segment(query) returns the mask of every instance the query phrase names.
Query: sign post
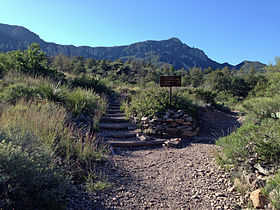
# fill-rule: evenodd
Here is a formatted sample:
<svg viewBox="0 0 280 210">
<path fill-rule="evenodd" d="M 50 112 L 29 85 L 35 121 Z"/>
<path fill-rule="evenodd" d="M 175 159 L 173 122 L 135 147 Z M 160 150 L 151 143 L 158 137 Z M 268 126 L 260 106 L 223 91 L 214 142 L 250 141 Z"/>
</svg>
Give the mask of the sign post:
<svg viewBox="0 0 280 210">
<path fill-rule="evenodd" d="M 163 87 L 170 87 L 170 94 L 169 98 L 170 96 L 169 105 L 171 109 L 172 99 L 172 87 L 180 87 L 181 85 L 181 76 L 161 76 L 160 79 L 160 86 Z"/>
</svg>

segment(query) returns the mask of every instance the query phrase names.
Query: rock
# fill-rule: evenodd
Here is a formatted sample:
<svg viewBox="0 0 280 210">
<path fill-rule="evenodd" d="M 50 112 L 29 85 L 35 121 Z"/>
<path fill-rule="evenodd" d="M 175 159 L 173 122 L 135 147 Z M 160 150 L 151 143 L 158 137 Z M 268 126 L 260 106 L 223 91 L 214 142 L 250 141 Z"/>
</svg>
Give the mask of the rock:
<svg viewBox="0 0 280 210">
<path fill-rule="evenodd" d="M 156 123 L 158 121 L 155 119 L 153 119 L 148 122 L 150 123 Z"/>
<path fill-rule="evenodd" d="M 174 120 L 175 119 L 168 118 L 164 121 L 169 122 L 173 122 Z"/>
<path fill-rule="evenodd" d="M 158 122 L 162 122 L 163 119 L 162 118 L 158 118 L 157 120 Z"/>
<path fill-rule="evenodd" d="M 188 116 L 189 115 L 184 115 L 185 122 L 186 121 L 192 121 L 193 120 L 192 117 Z"/>
<path fill-rule="evenodd" d="M 258 178 L 256 179 L 251 182 L 251 187 L 254 189 L 256 189 L 260 188 L 265 187 L 266 183 L 267 182 L 263 179 Z"/>
<path fill-rule="evenodd" d="M 257 169 L 260 174 L 267 175 L 268 176 L 270 174 L 268 170 L 263 167 L 262 167 L 260 163 L 258 163 L 254 165 L 254 168 Z"/>
<path fill-rule="evenodd" d="M 186 113 L 182 110 L 178 110 L 177 113 L 181 115 L 180 116 L 185 114 Z"/>
<path fill-rule="evenodd" d="M 184 123 L 184 119 L 182 119 L 178 118 L 180 119 L 175 119 L 175 123 L 176 122 L 180 124 Z"/>
<path fill-rule="evenodd" d="M 153 133 L 153 130 L 151 129 L 146 129 L 142 131 L 144 132 L 143 133 L 149 134 L 147 133 Z"/>
<path fill-rule="evenodd" d="M 142 135 L 138 137 L 141 141 L 147 141 L 151 140 L 151 137 L 143 135 Z"/>
<path fill-rule="evenodd" d="M 181 123 L 184 125 L 189 125 L 193 124 L 189 121 Z"/>
<path fill-rule="evenodd" d="M 184 137 L 191 137 L 196 135 L 198 133 L 191 131 L 186 131 L 182 132 L 181 136 Z"/>
<path fill-rule="evenodd" d="M 165 141 L 162 146 L 165 147 L 177 147 L 181 142 L 181 138 L 172 138 L 172 139 Z"/>
<path fill-rule="evenodd" d="M 172 115 L 172 118 L 176 119 L 180 117 L 180 114 L 176 113 L 177 114 Z"/>
<path fill-rule="evenodd" d="M 178 126 L 177 129 L 180 130 L 188 129 L 190 127 L 186 126 L 182 125 L 183 126 Z"/>
<path fill-rule="evenodd" d="M 163 116 L 163 120 L 165 120 L 169 118 L 169 114 L 167 113 Z"/>
<path fill-rule="evenodd" d="M 172 133 L 177 133 L 178 129 L 176 128 L 167 128 L 166 131 Z"/>
<path fill-rule="evenodd" d="M 147 121 L 149 119 L 147 117 L 143 117 L 142 116 L 141 121 Z"/>
<path fill-rule="evenodd" d="M 160 130 L 161 129 L 165 128 L 163 126 L 159 124 L 159 126 L 158 124 L 155 128 Z"/>
<path fill-rule="evenodd" d="M 264 205 L 268 204 L 268 200 L 266 196 L 262 194 L 260 189 L 258 189 L 254 191 L 250 194 L 250 198 L 255 209 L 256 208 L 264 208 Z"/>
<path fill-rule="evenodd" d="M 169 124 L 171 127 L 177 127 L 179 125 L 175 122 L 173 122 Z"/>
</svg>

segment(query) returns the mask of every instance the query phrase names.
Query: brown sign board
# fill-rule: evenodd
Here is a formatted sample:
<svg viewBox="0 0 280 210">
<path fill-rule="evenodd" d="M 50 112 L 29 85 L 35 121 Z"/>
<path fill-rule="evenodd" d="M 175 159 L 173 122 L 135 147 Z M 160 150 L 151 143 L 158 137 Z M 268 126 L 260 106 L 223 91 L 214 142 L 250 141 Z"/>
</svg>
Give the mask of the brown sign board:
<svg viewBox="0 0 280 210">
<path fill-rule="evenodd" d="M 161 76 L 160 79 L 160 86 L 163 87 L 171 87 L 173 86 L 177 87 L 181 86 L 181 76 Z"/>
</svg>

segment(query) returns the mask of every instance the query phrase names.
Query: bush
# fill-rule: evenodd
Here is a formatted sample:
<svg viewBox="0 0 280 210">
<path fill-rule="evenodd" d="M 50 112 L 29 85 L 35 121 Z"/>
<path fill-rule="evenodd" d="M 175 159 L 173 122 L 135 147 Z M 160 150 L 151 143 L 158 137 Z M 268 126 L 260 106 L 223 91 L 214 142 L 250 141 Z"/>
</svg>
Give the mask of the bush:
<svg viewBox="0 0 280 210">
<path fill-rule="evenodd" d="M 272 98 L 270 97 L 266 97 L 254 98 L 247 100 L 243 103 L 243 106 L 248 115 L 253 118 L 258 119 L 271 118 L 273 115 L 274 114 L 280 111 L 280 97 L 277 95 Z"/>
<path fill-rule="evenodd" d="M 255 125 L 252 121 L 244 125 L 235 132 L 228 136 L 221 138 L 217 141 L 217 145 L 222 146 L 222 151 L 219 155 L 219 161 L 224 164 L 238 164 L 238 162 L 244 162 L 249 158 L 257 156 L 259 162 L 274 162 L 279 160 L 280 156 L 280 136 L 279 138 L 280 130 L 280 121 L 272 119 L 266 119 Z"/>
<path fill-rule="evenodd" d="M 2 78 L 2 76 L 3 76 L 5 71 L 5 67 L 4 64 L 0 63 L 0 78 Z"/>
<path fill-rule="evenodd" d="M 28 86 L 29 85 L 23 84 L 14 84 L 16 85 L 11 85 L 7 88 L 5 90 L 2 94 L 1 98 L 2 97 L 5 101 L 15 104 L 16 101 L 23 97 L 27 99 L 28 100 L 32 98 L 38 93 L 36 89 L 36 88 Z"/>
<path fill-rule="evenodd" d="M 221 91 L 220 93 L 219 91 L 215 99 L 217 104 L 223 104 L 221 105 L 226 106 L 232 108 L 233 108 L 239 103 L 239 99 L 231 94 L 224 92 L 226 91 Z"/>
<path fill-rule="evenodd" d="M 68 93 L 67 96 L 66 101 L 65 103 L 68 110 L 75 116 L 77 116 L 81 114 L 82 112 L 91 115 L 93 115 L 97 107 L 98 101 L 100 98 L 100 96 L 92 92 L 94 91 L 90 90 L 86 90 L 79 88 L 75 88 L 75 89 Z"/>
<path fill-rule="evenodd" d="M 193 89 L 192 92 L 195 98 L 201 100 L 206 103 L 209 104 L 215 104 L 215 98 L 217 94 L 214 92 L 210 90 L 206 90 L 199 88 L 195 89 Z"/>
<path fill-rule="evenodd" d="M 269 179 L 267 184 L 263 190 L 262 188 L 262 192 L 269 197 L 269 199 L 272 205 L 275 209 L 280 209 L 280 172 L 279 172 L 275 174 L 275 176 Z"/>
<path fill-rule="evenodd" d="M 140 91 L 136 94 L 131 96 L 131 101 L 130 106 L 126 109 L 127 115 L 135 115 L 139 117 L 145 116 L 150 117 L 156 116 L 159 117 L 165 113 L 169 108 L 169 90 L 162 88 L 156 87 Z M 188 93 L 175 92 L 173 95 L 172 108 L 178 110 L 180 109 L 185 111 L 190 114 L 193 114 L 195 109 L 192 103 L 187 94 Z"/>
<path fill-rule="evenodd" d="M 250 125 L 245 125 L 240 128 L 235 132 L 228 136 L 219 139 L 217 140 L 216 144 L 222 147 L 222 152 L 223 153 L 219 154 L 219 158 L 222 164 L 237 164 L 239 160 L 244 160 L 245 158 L 249 156 L 248 151 L 247 149 L 246 151 L 246 145 L 253 140 L 251 134 L 251 133 L 255 133 L 257 130 L 257 126 L 256 126 L 252 124 L 248 124 Z"/>
<path fill-rule="evenodd" d="M 63 198 L 69 188 L 69 183 L 68 178 L 63 175 L 63 171 L 55 165 L 51 151 L 41 143 L 35 135 L 28 131 L 17 126 L 18 127 L 11 127 L 6 130 L 0 130 L 0 201 L 0 205 L 2 208 L 31 209 L 43 208 L 54 209 L 62 209 L 64 206 Z"/>
<path fill-rule="evenodd" d="M 83 74 L 79 76 L 78 76 L 71 80 L 70 80 L 69 84 L 70 86 L 75 88 L 76 87 L 81 87 L 85 89 L 91 89 L 98 93 L 110 93 L 110 91 L 106 86 L 104 83 L 99 80 L 96 80 L 93 76 L 85 75 L 87 74 Z"/>
<path fill-rule="evenodd" d="M 55 85 L 51 83 L 44 81 L 43 81 L 39 83 L 38 91 L 40 96 L 40 98 L 44 99 L 48 99 L 48 100 L 60 103 L 65 103 L 66 98 L 67 94 L 70 90 L 65 86 L 61 86 L 60 84 Z"/>
</svg>

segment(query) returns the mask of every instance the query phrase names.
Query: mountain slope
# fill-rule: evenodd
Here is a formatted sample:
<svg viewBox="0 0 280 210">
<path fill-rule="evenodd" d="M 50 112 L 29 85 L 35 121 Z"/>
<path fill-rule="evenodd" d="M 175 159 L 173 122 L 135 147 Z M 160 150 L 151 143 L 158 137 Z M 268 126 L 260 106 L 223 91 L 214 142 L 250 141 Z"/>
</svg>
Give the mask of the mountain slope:
<svg viewBox="0 0 280 210">
<path fill-rule="evenodd" d="M 129 59 L 133 60 L 138 59 L 146 61 L 151 61 L 152 63 L 157 65 L 166 63 L 171 64 L 177 69 L 183 68 L 187 69 L 194 66 L 205 68 L 210 67 L 215 68 L 222 68 L 226 66 L 233 67 L 233 66 L 227 63 L 221 64 L 212 60 L 201 50 L 196 48 L 192 48 L 182 42 L 176 38 L 160 41 L 148 41 L 135 43 L 130 45 L 113 47 L 90 47 L 86 46 L 76 47 L 72 45 L 62 45 L 46 42 L 43 40 L 36 34 L 21 26 L 13 26 L 5 24 L 0 24 L 0 51 L 5 52 L 20 49 L 25 50 L 31 43 L 36 42 L 40 44 L 41 49 L 49 55 L 54 56 L 60 54 L 64 54 L 68 56 L 82 56 L 86 58 L 104 59 L 108 59 L 112 60 L 121 59 L 125 60 Z"/>
</svg>

